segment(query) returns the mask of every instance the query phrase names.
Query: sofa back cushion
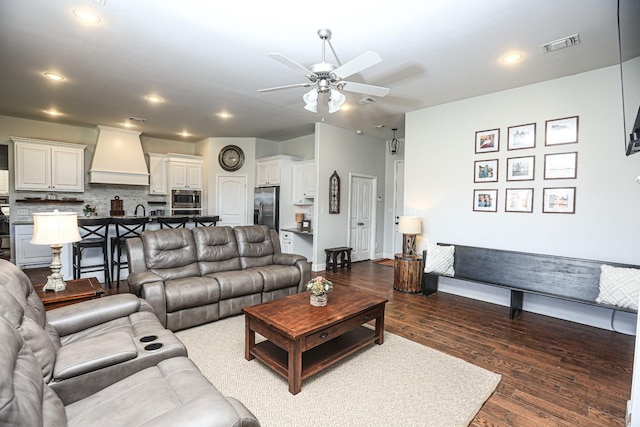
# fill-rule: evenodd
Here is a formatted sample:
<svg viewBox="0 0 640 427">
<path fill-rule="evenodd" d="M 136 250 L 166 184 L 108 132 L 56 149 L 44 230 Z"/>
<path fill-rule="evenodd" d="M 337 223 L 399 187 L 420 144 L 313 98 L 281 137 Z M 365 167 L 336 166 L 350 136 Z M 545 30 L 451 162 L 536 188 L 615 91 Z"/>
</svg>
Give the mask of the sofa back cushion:
<svg viewBox="0 0 640 427">
<path fill-rule="evenodd" d="M 241 268 L 237 243 L 233 229 L 227 226 L 217 226 L 213 227 L 196 227 L 192 229 L 196 247 L 197 258 L 199 263 L 200 273 L 202 275 L 223 271 L 240 270 Z"/>
<path fill-rule="evenodd" d="M 240 257 L 240 262 L 243 269 L 273 264 L 273 256 L 275 252 L 275 248 L 271 238 L 271 234 L 269 228 L 263 225 L 254 225 L 250 226 L 236 226 L 234 230 L 238 244 L 238 249 Z"/>
<path fill-rule="evenodd" d="M 176 279 L 187 277 L 198 276 L 199 272 L 197 262 L 195 244 L 191 230 L 183 228 L 175 229 L 147 230 L 141 234 L 141 238 L 143 246 L 146 265 L 149 270 L 160 276 L 165 280 Z"/>
<path fill-rule="evenodd" d="M 18 325 L 4 317 L 0 315 L 0 367 L 0 384 L 2 384 L 0 395 L 0 425 L 9 426 L 66 425 L 66 416 L 63 404 L 55 393 L 44 383 L 39 366 L 31 350 L 17 330 Z"/>
</svg>

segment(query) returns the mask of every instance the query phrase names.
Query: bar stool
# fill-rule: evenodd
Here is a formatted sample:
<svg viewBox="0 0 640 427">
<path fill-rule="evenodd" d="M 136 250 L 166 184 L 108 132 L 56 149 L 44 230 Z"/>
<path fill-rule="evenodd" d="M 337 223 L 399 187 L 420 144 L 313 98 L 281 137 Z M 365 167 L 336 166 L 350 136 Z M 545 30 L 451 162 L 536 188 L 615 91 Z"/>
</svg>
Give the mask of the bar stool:
<svg viewBox="0 0 640 427">
<path fill-rule="evenodd" d="M 187 223 L 189 219 L 188 217 L 157 217 L 157 221 L 160 225 L 160 229 L 169 228 L 185 228 Z"/>
<path fill-rule="evenodd" d="M 125 246 L 125 242 L 127 238 L 135 237 L 139 237 L 144 230 L 150 219 L 146 217 L 142 217 L 140 218 L 113 218 L 111 223 L 115 224 L 116 236 L 111 238 L 111 277 L 114 278 L 114 268 L 117 268 L 116 273 L 116 285 L 119 289 L 120 277 L 120 272 L 122 268 L 128 268 L 128 260 L 122 261 L 122 253 Z"/>
<path fill-rule="evenodd" d="M 111 218 L 78 218 L 78 223 L 79 233 L 82 240 L 72 243 L 73 261 L 73 279 L 79 279 L 83 273 L 102 271 L 104 272 L 104 281 L 111 289 L 111 277 L 109 269 L 108 252 L 108 239 L 109 227 L 111 223 Z M 97 264 L 83 265 L 83 251 L 89 248 L 99 248 L 102 252 L 103 260 L 102 264 Z"/>
<path fill-rule="evenodd" d="M 215 226 L 219 220 L 219 216 L 196 216 L 192 218 L 194 223 L 196 227 L 203 226 Z"/>
</svg>

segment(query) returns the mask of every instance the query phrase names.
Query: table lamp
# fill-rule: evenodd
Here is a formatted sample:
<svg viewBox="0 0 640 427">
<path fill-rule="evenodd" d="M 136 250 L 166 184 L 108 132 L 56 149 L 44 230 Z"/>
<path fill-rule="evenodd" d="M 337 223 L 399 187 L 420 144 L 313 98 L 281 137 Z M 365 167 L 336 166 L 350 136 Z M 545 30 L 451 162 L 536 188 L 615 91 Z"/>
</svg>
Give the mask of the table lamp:
<svg viewBox="0 0 640 427">
<path fill-rule="evenodd" d="M 421 233 L 421 219 L 418 217 L 400 216 L 398 224 L 398 232 L 403 233 L 403 256 L 407 256 L 416 255 L 415 249 L 416 235 Z"/>
<path fill-rule="evenodd" d="M 61 273 L 62 265 L 60 257 L 61 248 L 65 244 L 80 241 L 81 237 L 78 230 L 77 217 L 77 213 L 73 212 L 61 212 L 55 210 L 52 212 L 33 213 L 34 225 L 34 231 L 30 243 L 38 245 L 50 245 L 53 258 L 50 267 L 52 274 L 48 276 L 48 280 L 43 290 L 61 291 L 66 289 L 66 284 Z"/>
</svg>

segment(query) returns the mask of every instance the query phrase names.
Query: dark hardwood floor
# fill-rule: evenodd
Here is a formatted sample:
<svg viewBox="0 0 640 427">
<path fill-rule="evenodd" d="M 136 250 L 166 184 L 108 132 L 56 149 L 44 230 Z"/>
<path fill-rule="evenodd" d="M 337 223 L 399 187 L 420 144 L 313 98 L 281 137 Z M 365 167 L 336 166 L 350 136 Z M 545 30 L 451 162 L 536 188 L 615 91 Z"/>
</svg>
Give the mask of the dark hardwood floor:
<svg viewBox="0 0 640 427">
<path fill-rule="evenodd" d="M 623 426 L 627 402 L 630 396 L 635 337 L 525 312 L 511 322 L 508 317 L 508 308 L 444 293 L 437 293 L 425 298 L 420 294 L 405 294 L 393 290 L 393 267 L 366 261 L 353 264 L 352 270 L 340 269 L 336 272 L 317 272 L 337 284 L 342 284 L 366 290 L 388 298 L 385 323 L 386 330 L 469 362 L 502 375 L 502 379 L 496 391 L 485 403 L 471 425 L 476 426 Z M 124 281 L 118 291 L 112 290 L 106 293 L 127 292 L 127 287 Z"/>
</svg>

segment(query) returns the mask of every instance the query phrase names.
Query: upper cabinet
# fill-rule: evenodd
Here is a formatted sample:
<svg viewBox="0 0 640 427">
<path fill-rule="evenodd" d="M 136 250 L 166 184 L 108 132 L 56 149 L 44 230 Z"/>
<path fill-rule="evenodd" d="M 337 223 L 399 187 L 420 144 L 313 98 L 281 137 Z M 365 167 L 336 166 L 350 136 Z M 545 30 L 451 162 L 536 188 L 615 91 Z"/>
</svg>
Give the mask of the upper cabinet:
<svg viewBox="0 0 640 427">
<path fill-rule="evenodd" d="M 257 159 L 256 160 L 256 186 L 280 186 L 282 183 L 283 175 L 289 176 L 289 167 L 294 160 L 299 160 L 299 158 L 286 155 L 278 155 Z"/>
<path fill-rule="evenodd" d="M 0 170 L 0 196 L 8 196 L 9 194 L 9 171 L 7 170 Z"/>
<path fill-rule="evenodd" d="M 292 166 L 292 204 L 305 205 L 313 204 L 313 200 L 315 197 L 315 160 L 306 160 L 308 161 L 295 162 Z"/>
<path fill-rule="evenodd" d="M 203 159 L 199 156 L 179 155 L 169 154 L 169 183 L 170 189 L 178 189 L 201 190 L 203 186 L 203 179 L 202 175 L 203 163 Z"/>
<path fill-rule="evenodd" d="M 59 142 L 15 137 L 10 137 L 14 142 L 15 164 L 15 190 L 74 192 L 84 192 L 84 150 L 87 145 L 63 143 Z"/>
<path fill-rule="evenodd" d="M 149 194 L 160 195 L 164 195 L 168 194 L 167 162 L 167 156 L 163 154 L 152 153 L 148 153 L 149 163 L 149 169 L 150 175 L 149 180 Z"/>
</svg>

